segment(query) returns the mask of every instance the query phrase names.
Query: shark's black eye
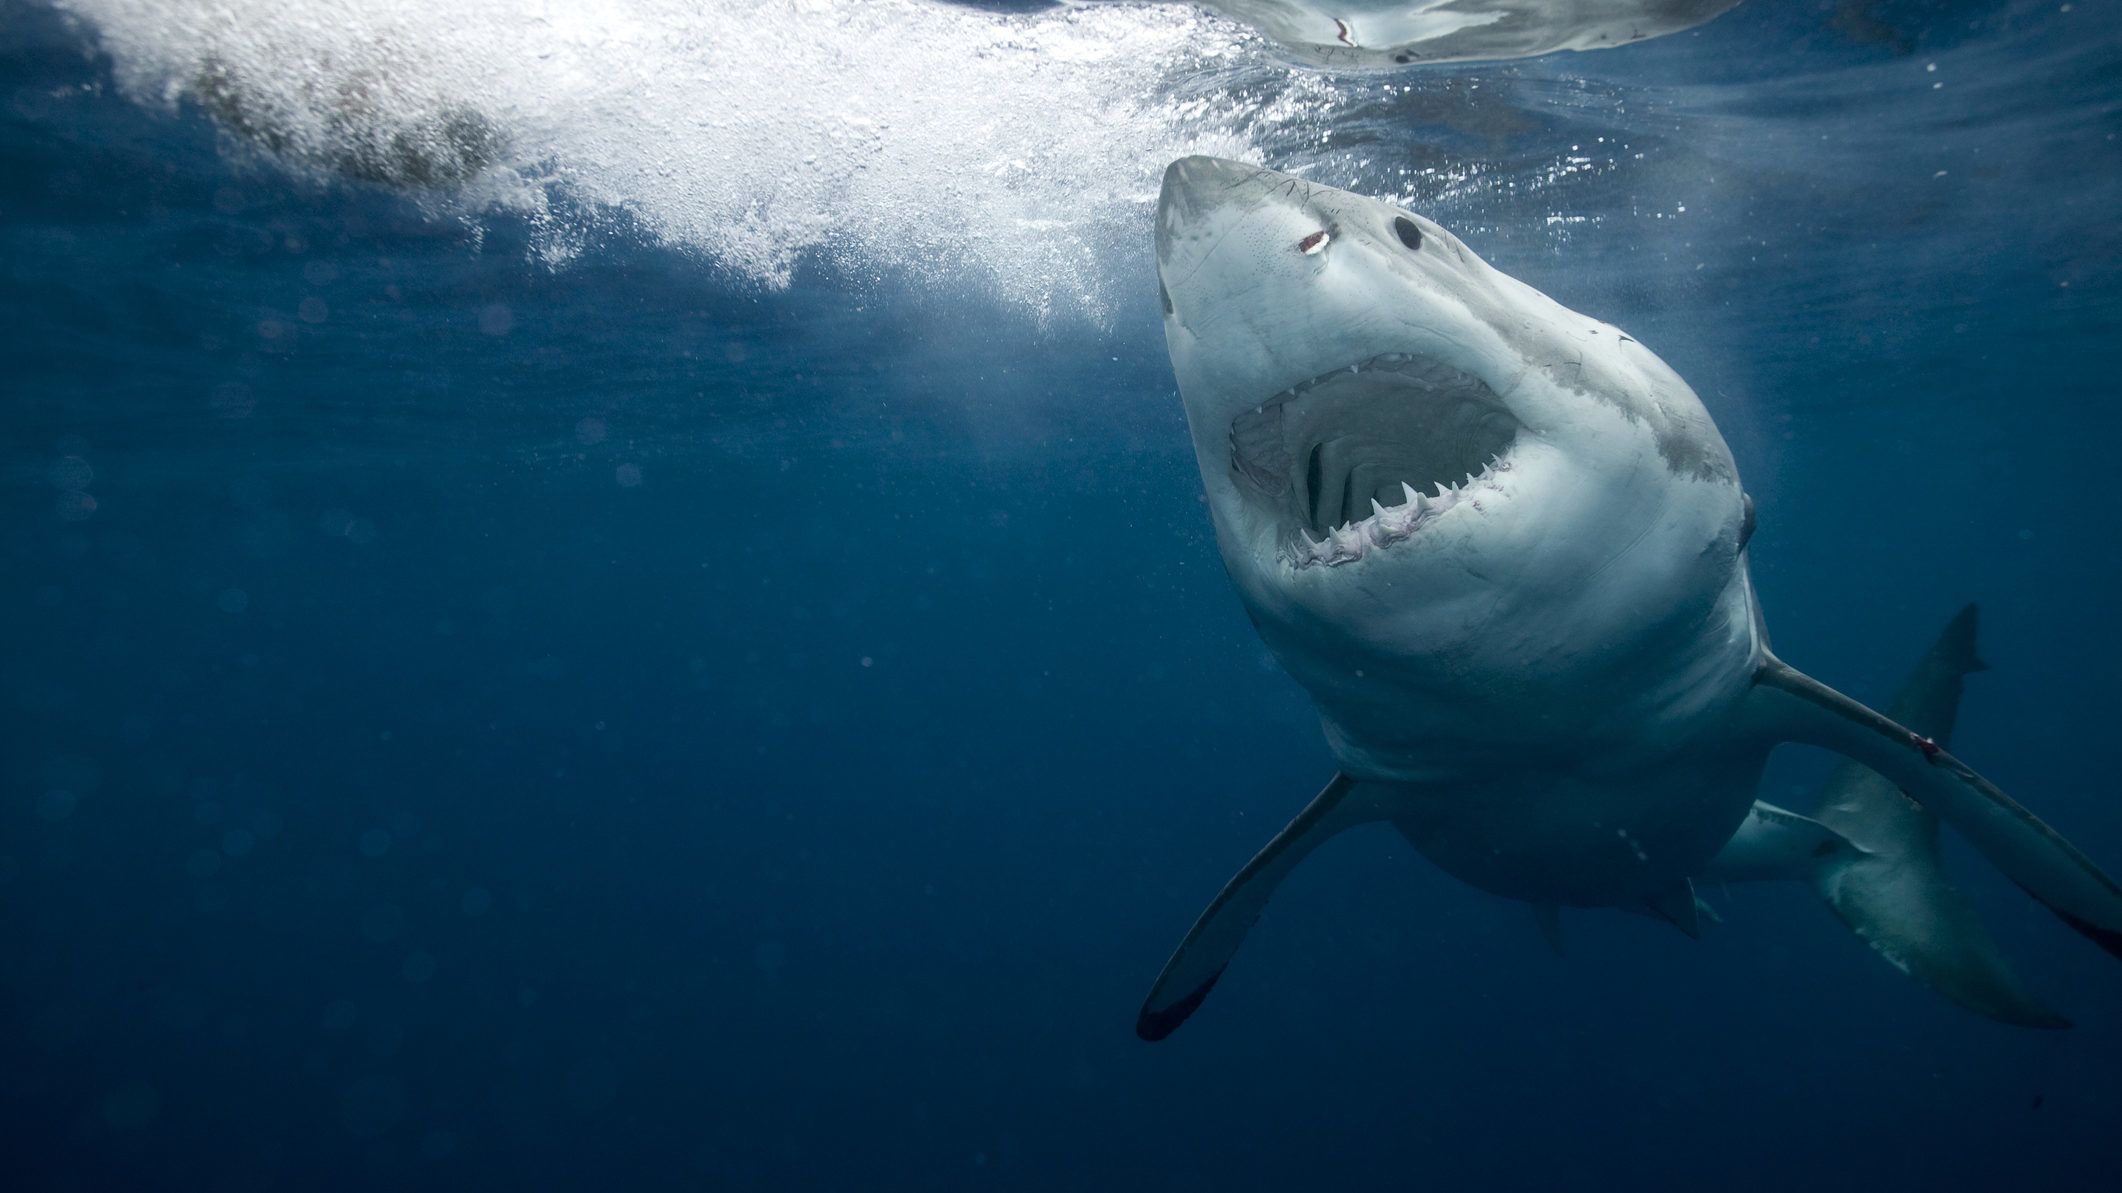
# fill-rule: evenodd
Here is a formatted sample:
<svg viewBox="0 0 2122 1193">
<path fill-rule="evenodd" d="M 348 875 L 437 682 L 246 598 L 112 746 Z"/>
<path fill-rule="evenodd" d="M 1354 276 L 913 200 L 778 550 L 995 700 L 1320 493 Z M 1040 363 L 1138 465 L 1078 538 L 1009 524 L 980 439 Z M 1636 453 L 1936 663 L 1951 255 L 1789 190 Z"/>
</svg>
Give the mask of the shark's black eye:
<svg viewBox="0 0 2122 1193">
<path fill-rule="evenodd" d="M 1420 229 L 1412 220 L 1403 216 L 1394 218 L 1393 229 L 1400 241 L 1410 250 L 1420 250 L 1422 239 Z"/>
<path fill-rule="evenodd" d="M 1160 302 L 1164 313 L 1168 316 L 1174 314 L 1175 308 L 1164 284 L 1160 279 L 1159 284 L 1159 292 Z"/>
</svg>

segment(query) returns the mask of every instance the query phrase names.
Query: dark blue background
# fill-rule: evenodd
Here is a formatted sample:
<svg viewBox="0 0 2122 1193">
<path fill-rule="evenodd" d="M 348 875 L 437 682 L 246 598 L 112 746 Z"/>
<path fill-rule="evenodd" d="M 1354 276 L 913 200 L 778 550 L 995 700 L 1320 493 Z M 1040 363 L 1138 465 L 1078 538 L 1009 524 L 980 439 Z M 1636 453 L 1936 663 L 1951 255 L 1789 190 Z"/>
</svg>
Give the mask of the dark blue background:
<svg viewBox="0 0 2122 1193">
<path fill-rule="evenodd" d="M 1729 922 L 1700 943 L 1622 915 L 1573 914 L 1567 956 L 1549 956 L 1525 911 L 1454 884 L 1384 831 L 1335 844 L 1292 881 L 1201 1015 L 1155 1048 L 1130 1033 L 1144 988 L 1202 903 L 1330 773 L 1307 702 L 1266 660 L 1219 571 L 1151 306 L 1131 298 L 1109 331 L 1039 324 L 968 289 L 856 280 L 812 262 L 787 292 L 758 291 L 620 234 L 559 272 L 526 262 L 529 229 L 497 215 L 473 227 L 371 186 L 306 184 L 226 159 L 199 113 L 152 114 L 112 94 L 87 35 L 16 2 L 0 4 L 0 338 L 6 367 L 0 462 L 0 1168 L 12 1188 L 630 1187 L 2108 1189 L 2122 1155 L 2122 973 L 1960 851 L 1954 862 L 2031 981 L 2080 1023 L 2061 1035 L 2003 1029 L 1957 1011 L 1879 964 L 1798 888 L 1710 892 Z M 1660 199 L 1651 175 L 1582 197 L 1617 218 L 1568 242 L 1469 202 L 1438 212 L 1504 268 L 1640 335 L 1693 381 L 1727 431 L 1762 510 L 1756 573 L 1785 657 L 1858 695 L 1879 697 L 1962 600 L 1984 602 L 1991 672 L 1970 688 L 1960 750 L 2111 866 L 2122 865 L 2122 806 L 2114 786 L 2118 278 L 2115 13 L 2051 27 L 2046 8 L 1961 6 L 1894 39 L 1852 37 L 1826 7 L 1753 5 L 1712 26 L 1704 50 L 1641 59 L 1681 95 L 1641 135 L 1732 174 L 1691 233 L 1649 242 L 1619 215 Z M 1988 39 L 2028 61 L 1949 119 L 1860 120 L 1820 89 L 1774 79 Z M 1762 794 L 1803 807 L 1819 763 L 1787 760 Z"/>
</svg>

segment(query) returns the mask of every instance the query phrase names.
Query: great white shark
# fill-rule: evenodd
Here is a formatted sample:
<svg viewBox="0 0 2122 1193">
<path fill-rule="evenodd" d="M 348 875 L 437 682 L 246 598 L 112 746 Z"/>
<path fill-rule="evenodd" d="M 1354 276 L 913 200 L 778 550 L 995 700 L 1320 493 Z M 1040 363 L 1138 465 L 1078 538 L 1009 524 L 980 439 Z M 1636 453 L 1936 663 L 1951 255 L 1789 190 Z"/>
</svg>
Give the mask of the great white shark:
<svg viewBox="0 0 2122 1193">
<path fill-rule="evenodd" d="M 1221 556 L 1261 639 L 1314 700 L 1338 771 L 1316 798 L 1226 885 L 1190 930 L 1153 986 L 1136 1025 L 1144 1039 L 1165 1038 L 1201 1004 L 1284 876 L 1320 843 L 1355 825 L 1389 822 L 1427 859 L 1470 885 L 1533 905 L 1550 924 L 1557 907 L 1617 908 L 1656 915 L 1697 932 L 1696 881 L 1780 878 L 1809 882 L 1885 958 L 1964 1005 L 2010 1022 L 2056 1027 L 2062 1020 L 2019 988 L 1938 867 L 1933 815 L 1959 831 L 2000 871 L 2080 933 L 2122 958 L 2122 888 L 2070 843 L 1945 748 L 1961 674 L 1975 668 L 1972 614 L 1950 627 L 1888 717 L 1789 667 L 1773 653 L 1746 559 L 1754 512 L 1728 447 L 1691 387 L 1641 342 L 1490 267 L 1446 228 L 1395 205 L 1244 163 L 1190 156 L 1165 171 L 1154 230 L 1164 327 Z M 1812 818 L 1756 802 L 1754 792 L 1771 749 L 1786 741 L 1827 748 L 1877 779 L 1845 773 Z"/>
</svg>

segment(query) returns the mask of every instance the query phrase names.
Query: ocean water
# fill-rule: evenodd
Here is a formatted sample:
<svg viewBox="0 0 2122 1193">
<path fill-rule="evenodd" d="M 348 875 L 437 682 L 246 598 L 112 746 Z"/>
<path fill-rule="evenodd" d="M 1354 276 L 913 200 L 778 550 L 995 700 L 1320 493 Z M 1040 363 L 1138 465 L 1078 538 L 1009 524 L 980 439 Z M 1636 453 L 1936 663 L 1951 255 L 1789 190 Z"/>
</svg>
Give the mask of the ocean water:
<svg viewBox="0 0 2122 1193">
<path fill-rule="evenodd" d="M 1182 6 L 871 3 L 0 0 L 0 741 L 0 1170 L 9 1189 L 2108 1189 L 2122 1155 L 2122 972 L 1956 845 L 1953 867 L 2029 982 L 2078 1025 L 2042 1034 L 1975 1019 L 1889 970 L 1795 886 L 1706 892 L 1726 922 L 1699 942 L 1638 917 L 1579 912 L 1555 957 L 1522 909 L 1453 882 L 1388 832 L 1350 834 L 1306 863 L 1188 1028 L 1155 1046 L 1131 1032 L 1146 987 L 1205 900 L 1332 772 L 1309 701 L 1267 658 L 1220 570 L 1159 328 L 1149 219 L 1162 166 L 1189 151 L 1243 156 L 1422 209 L 1505 270 L 1638 336 L 1690 379 L 1729 439 L 1761 514 L 1751 556 L 1780 654 L 1857 696 L 1880 700 L 1956 607 L 1981 601 L 1988 662 L 1965 701 L 1957 749 L 2109 866 L 2122 865 L 2122 805 L 2113 776 L 2122 514 L 2113 462 L 2122 299 L 2122 16 L 2111 0 L 1755 0 L 1696 30 L 1612 52 L 1377 76 L 1293 69 L 1242 29 Z M 1826 764 L 1791 750 L 1761 794 L 1803 808 Z"/>
</svg>

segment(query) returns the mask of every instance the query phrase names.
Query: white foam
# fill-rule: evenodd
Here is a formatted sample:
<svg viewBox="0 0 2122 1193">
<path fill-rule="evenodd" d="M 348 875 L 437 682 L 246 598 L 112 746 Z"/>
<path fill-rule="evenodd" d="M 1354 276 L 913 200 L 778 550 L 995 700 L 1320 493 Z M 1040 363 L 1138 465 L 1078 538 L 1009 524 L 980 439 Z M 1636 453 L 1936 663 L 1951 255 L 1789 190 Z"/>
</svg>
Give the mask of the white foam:
<svg viewBox="0 0 2122 1193">
<path fill-rule="evenodd" d="M 1118 259 L 1146 258 L 1148 217 L 1163 164 L 1191 151 L 1259 159 L 1259 143 L 1333 105 L 1333 84 L 1261 62 L 1251 35 L 1180 6 L 1088 6 L 1006 15 L 920 0 L 57 0 L 96 29 L 128 94 L 158 104 L 198 101 L 295 170 L 439 175 L 426 189 L 472 209 L 527 210 L 542 226 L 541 252 L 561 260 L 584 241 L 581 211 L 624 212 L 625 221 L 765 287 L 786 287 L 806 254 L 822 252 L 863 271 L 990 286 L 998 297 L 1044 316 L 1078 314 L 1103 321 Z M 491 145 L 453 146 L 452 123 L 496 132 Z M 1233 80 L 1220 90 L 1198 82 L 1219 72 Z"/>
</svg>

